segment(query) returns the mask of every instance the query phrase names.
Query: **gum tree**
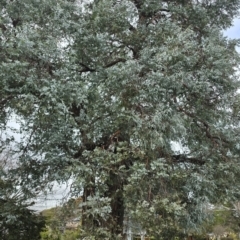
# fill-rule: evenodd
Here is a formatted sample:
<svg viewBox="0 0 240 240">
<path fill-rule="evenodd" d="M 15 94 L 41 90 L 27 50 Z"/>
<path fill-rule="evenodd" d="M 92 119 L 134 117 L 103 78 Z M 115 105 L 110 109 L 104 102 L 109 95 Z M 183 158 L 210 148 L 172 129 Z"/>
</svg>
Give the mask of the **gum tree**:
<svg viewBox="0 0 240 240">
<path fill-rule="evenodd" d="M 164 239 L 183 234 L 184 230 L 197 228 L 206 215 L 206 203 L 216 204 L 231 199 L 238 199 L 239 187 L 234 183 L 239 174 L 239 156 L 238 95 L 237 91 L 239 82 L 237 73 L 239 57 L 235 49 L 238 42 L 224 37 L 222 31 L 231 25 L 232 20 L 238 13 L 240 1 L 214 0 L 164 0 L 160 1 L 134 0 L 95 0 L 91 2 L 51 0 L 45 1 L 5 1 L 2 4 L 0 24 L 1 30 L 0 100 L 2 129 L 13 112 L 21 119 L 22 143 L 18 144 L 19 168 L 16 172 L 21 178 L 21 185 L 25 194 L 34 193 L 53 181 L 64 182 L 72 178 L 71 195 L 83 196 L 83 233 L 100 239 L 106 237 L 111 239 L 124 238 L 124 219 L 139 223 L 149 235 Z"/>
</svg>

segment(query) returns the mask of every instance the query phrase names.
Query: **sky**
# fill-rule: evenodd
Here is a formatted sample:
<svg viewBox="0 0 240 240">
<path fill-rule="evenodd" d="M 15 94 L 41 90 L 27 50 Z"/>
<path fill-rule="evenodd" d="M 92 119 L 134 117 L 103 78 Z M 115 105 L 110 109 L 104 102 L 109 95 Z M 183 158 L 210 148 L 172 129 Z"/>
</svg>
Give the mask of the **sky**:
<svg viewBox="0 0 240 240">
<path fill-rule="evenodd" d="M 233 39 L 236 38 L 240 38 L 240 19 L 235 19 L 233 23 L 233 26 L 226 31 L 225 30 L 224 35 L 228 37 Z"/>
</svg>

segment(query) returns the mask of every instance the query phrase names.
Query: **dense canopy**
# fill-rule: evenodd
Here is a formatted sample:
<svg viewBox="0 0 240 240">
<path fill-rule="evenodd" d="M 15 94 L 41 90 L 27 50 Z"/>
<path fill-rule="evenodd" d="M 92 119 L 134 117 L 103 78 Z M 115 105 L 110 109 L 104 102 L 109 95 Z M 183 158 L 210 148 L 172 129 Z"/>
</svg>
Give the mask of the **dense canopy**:
<svg viewBox="0 0 240 240">
<path fill-rule="evenodd" d="M 0 126 L 3 132 L 11 116 L 18 116 L 21 125 L 22 141 L 13 148 L 19 159 L 18 165 L 13 171 L 26 195 L 32 196 L 54 181 L 63 182 L 72 179 L 71 194 L 75 196 L 83 196 L 83 234 L 101 239 L 108 238 L 115 239 L 124 237 L 124 224 L 130 217 L 132 222 L 138 222 L 149 236 L 154 236 L 158 239 L 171 239 L 165 236 L 177 236 L 190 229 L 196 229 L 207 214 L 206 208 L 207 204 L 215 204 L 230 200 L 239 199 L 239 186 L 235 182 L 240 176 L 239 113 L 240 107 L 238 91 L 239 83 L 238 69 L 239 63 L 239 56 L 235 49 L 238 41 L 230 40 L 223 36 L 222 31 L 230 26 L 233 18 L 237 16 L 240 5 L 240 0 L 98 0 L 88 1 L 44 0 L 40 1 L 24 0 L 2 0 L 0 4 Z"/>
</svg>

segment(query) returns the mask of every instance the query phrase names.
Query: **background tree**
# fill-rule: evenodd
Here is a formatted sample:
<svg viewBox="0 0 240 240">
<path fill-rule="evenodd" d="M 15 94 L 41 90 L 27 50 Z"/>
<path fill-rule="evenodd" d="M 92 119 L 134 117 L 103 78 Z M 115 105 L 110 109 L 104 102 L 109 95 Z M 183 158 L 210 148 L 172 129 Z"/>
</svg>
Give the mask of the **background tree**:
<svg viewBox="0 0 240 240">
<path fill-rule="evenodd" d="M 45 219 L 37 214 L 32 210 L 28 208 L 35 203 L 29 203 L 19 188 L 16 184 L 17 182 L 13 175 L 11 177 L 9 162 L 11 161 L 7 158 L 8 166 L 5 165 L 7 159 L 1 159 L 0 162 L 0 238 L 3 240 L 22 240 L 31 239 L 35 240 L 40 239 L 40 233 L 45 226 Z"/>
<path fill-rule="evenodd" d="M 232 20 L 238 13 L 240 0 L 231 0 L 198 1 L 192 0 L 174 1 L 122 0 L 95 0 L 90 3 L 75 1 L 54 0 L 37 2 L 28 0 L 18 1 L 2 1 L 1 28 L 0 102 L 1 108 L 1 119 L 3 128 L 12 112 L 21 118 L 21 131 L 25 134 L 18 147 L 19 161 L 19 168 L 16 172 L 21 178 L 22 191 L 27 195 L 30 189 L 42 188 L 54 181 L 63 182 L 71 178 L 73 182 L 71 192 L 73 196 L 83 195 L 83 225 L 84 233 L 100 239 L 106 237 L 113 239 L 123 238 L 124 217 L 128 217 L 140 223 L 149 235 L 165 239 L 180 235 L 188 228 L 197 228 L 206 215 L 204 207 L 207 202 L 214 204 L 233 198 L 238 199 L 239 187 L 234 180 L 239 177 L 239 127 L 237 123 L 237 110 L 235 101 L 239 82 L 237 72 L 239 57 L 235 49 L 238 42 L 224 38 L 221 31 L 231 25 Z"/>
</svg>

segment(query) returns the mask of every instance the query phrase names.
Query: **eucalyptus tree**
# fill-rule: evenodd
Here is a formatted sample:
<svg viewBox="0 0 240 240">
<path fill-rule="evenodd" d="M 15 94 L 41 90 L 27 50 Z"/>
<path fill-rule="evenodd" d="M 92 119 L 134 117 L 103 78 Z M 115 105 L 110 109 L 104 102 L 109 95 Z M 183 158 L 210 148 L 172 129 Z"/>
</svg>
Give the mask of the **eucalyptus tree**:
<svg viewBox="0 0 240 240">
<path fill-rule="evenodd" d="M 17 172 L 21 178 L 21 185 L 26 194 L 31 190 L 42 188 L 54 181 L 64 182 L 72 178 L 71 195 L 83 196 L 83 234 L 101 239 L 107 237 L 111 239 L 124 238 L 124 223 L 129 218 L 139 223 L 149 235 L 164 239 L 181 234 L 186 230 L 197 228 L 206 215 L 206 203 L 215 204 L 233 198 L 239 198 L 239 187 L 235 181 L 239 176 L 240 167 L 239 162 L 238 89 L 239 81 L 237 73 L 239 61 L 239 56 L 236 51 L 237 40 L 230 40 L 223 36 L 222 31 L 230 26 L 233 18 L 237 16 L 240 4 L 240 0 L 121 0 L 94 0 L 90 2 L 54 0 L 32 1 L 33 0 L 11 1 L 3 0 L 0 21 L 1 30 L 0 101 L 2 126 L 4 127 L 11 113 L 17 114 L 21 120 L 21 130 L 24 136 L 18 147 L 19 161 L 19 168 Z"/>
</svg>

